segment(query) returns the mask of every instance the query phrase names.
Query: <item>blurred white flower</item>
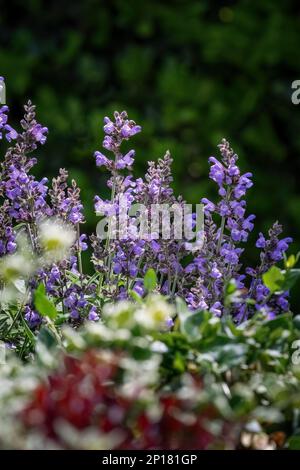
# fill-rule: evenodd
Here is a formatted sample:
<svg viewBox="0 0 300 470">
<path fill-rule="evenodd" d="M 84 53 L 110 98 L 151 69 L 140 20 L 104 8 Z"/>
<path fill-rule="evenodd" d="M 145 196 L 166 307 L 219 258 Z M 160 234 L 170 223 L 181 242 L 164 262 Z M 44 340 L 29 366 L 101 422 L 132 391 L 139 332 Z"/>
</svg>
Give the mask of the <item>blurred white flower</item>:
<svg viewBox="0 0 300 470">
<path fill-rule="evenodd" d="M 0 277 L 5 283 L 13 282 L 18 279 L 22 279 L 26 278 L 30 276 L 34 269 L 34 264 L 33 260 L 29 257 L 21 253 L 17 252 L 13 254 L 5 256 L 0 260 Z"/>
<path fill-rule="evenodd" d="M 154 294 L 147 297 L 146 301 L 140 308 L 136 310 L 135 314 L 135 318 L 136 322 L 145 328 L 151 330 L 157 329 L 165 327 L 169 319 L 174 316 L 174 310 L 173 306 L 166 301 L 161 295 Z"/>
<path fill-rule="evenodd" d="M 17 284 L 25 281 L 21 280 L 17 279 L 19 280 L 14 281 L 0 290 L 0 307 L 4 307 L 9 305 L 10 304 L 24 304 L 28 299 L 28 294 L 26 290 L 24 292 L 19 289 Z"/>
<path fill-rule="evenodd" d="M 117 329 L 121 329 L 125 328 L 130 329 L 134 327 L 135 323 L 134 314 L 133 315 L 134 307 L 134 303 L 124 300 L 115 304 L 111 303 L 104 306 L 103 313 L 103 317 L 111 329 L 112 328 Z"/>
<path fill-rule="evenodd" d="M 116 304 L 111 303 L 104 306 L 103 313 L 103 318 L 109 327 L 115 329 L 127 329 L 132 330 L 137 324 L 144 329 L 151 331 L 161 329 L 165 329 L 168 323 L 175 313 L 173 306 L 166 301 L 161 295 L 153 294 L 146 298 L 143 304 L 137 305 L 131 302 L 125 300 L 121 301 Z"/>
<path fill-rule="evenodd" d="M 38 229 L 38 233 L 39 241 L 40 245 L 44 252 L 44 256 L 46 259 L 46 261 L 55 262 L 63 259 L 67 256 L 70 249 L 74 243 L 76 238 L 76 233 L 72 226 L 57 218 L 52 218 L 44 221 L 39 224 Z"/>
</svg>

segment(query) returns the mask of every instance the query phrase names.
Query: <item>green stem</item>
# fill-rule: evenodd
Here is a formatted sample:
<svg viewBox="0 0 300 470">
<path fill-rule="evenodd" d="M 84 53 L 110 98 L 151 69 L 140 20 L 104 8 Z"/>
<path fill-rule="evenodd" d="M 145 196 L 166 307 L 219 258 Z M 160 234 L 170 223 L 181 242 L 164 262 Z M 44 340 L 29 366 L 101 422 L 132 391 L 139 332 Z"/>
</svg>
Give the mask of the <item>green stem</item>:
<svg viewBox="0 0 300 470">
<path fill-rule="evenodd" d="M 221 222 L 220 233 L 217 247 L 217 251 L 216 254 L 218 255 L 220 251 L 221 246 L 224 232 L 225 227 L 225 223 L 226 219 L 223 215 Z"/>
<path fill-rule="evenodd" d="M 112 190 L 111 197 L 111 203 L 115 202 L 114 201 L 115 194 L 116 188 L 116 173 L 114 173 Z M 97 290 L 98 295 L 100 295 L 103 283 L 104 277 L 104 273 L 105 272 L 101 273 Z M 105 245 L 105 251 L 107 251 L 109 246 L 111 234 L 111 225 L 109 222 L 108 234 Z M 108 280 L 110 278 L 111 260 L 111 254 L 110 254 L 107 261 L 108 276 Z"/>
<path fill-rule="evenodd" d="M 13 320 L 11 325 L 6 333 L 8 335 L 10 333 L 19 317 L 21 314 L 24 307 L 26 303 L 26 301 L 28 294 L 28 288 L 24 296 L 24 300 L 21 305 Z"/>
<path fill-rule="evenodd" d="M 173 284 L 170 294 L 171 298 L 174 298 L 175 292 L 178 276 L 178 272 L 176 269 L 176 271 Z"/>
<path fill-rule="evenodd" d="M 28 222 L 27 227 L 28 233 L 31 244 L 33 251 L 34 253 L 35 251 L 35 245 L 32 233 L 30 224 Z"/>
<path fill-rule="evenodd" d="M 78 264 L 81 281 L 82 283 L 83 270 L 82 265 L 82 261 L 80 245 L 80 226 L 78 222 L 77 225 L 77 239 L 78 247 L 77 252 Z"/>
</svg>

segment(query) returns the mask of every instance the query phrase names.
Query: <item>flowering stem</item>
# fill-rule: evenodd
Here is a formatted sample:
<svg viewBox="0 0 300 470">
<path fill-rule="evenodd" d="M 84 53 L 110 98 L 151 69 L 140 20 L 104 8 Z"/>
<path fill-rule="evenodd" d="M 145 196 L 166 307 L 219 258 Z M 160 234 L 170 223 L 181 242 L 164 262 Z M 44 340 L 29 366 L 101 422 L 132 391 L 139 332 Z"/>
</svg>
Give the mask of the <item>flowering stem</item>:
<svg viewBox="0 0 300 470">
<path fill-rule="evenodd" d="M 33 252 L 35 252 L 36 248 L 35 244 L 34 239 L 31 228 L 31 226 L 28 222 L 27 227 L 29 237 Z"/>
<path fill-rule="evenodd" d="M 78 263 L 79 270 L 81 281 L 82 281 L 83 272 L 82 263 L 81 251 L 80 244 L 80 226 L 78 222 L 77 224 L 77 241 L 78 247 L 77 251 Z"/>
<path fill-rule="evenodd" d="M 116 177 L 117 175 L 115 171 L 113 174 L 113 180 L 111 196 L 111 203 L 115 202 L 114 201 L 116 189 Z M 108 234 L 105 245 L 105 251 L 107 251 L 109 247 L 110 240 L 111 234 L 111 223 L 109 222 Z M 98 295 L 100 295 L 103 283 L 104 277 L 104 273 L 102 273 L 100 277 L 97 291 Z M 110 278 L 111 262 L 111 254 L 109 254 L 107 263 L 108 273 L 108 279 Z"/>
<path fill-rule="evenodd" d="M 226 218 L 223 215 L 221 222 L 220 233 L 217 248 L 216 254 L 219 254 L 222 242 L 224 231 Z"/>
<path fill-rule="evenodd" d="M 117 176 L 117 172 L 118 171 L 114 170 L 113 175 L 113 181 L 111 197 L 111 204 L 114 204 L 115 195 L 116 191 Z M 110 251 L 108 258 L 108 280 L 110 280 L 111 274 L 111 261 L 112 256 Z M 108 250 L 111 236 L 111 223 L 109 223 L 109 227 L 108 236 L 106 242 L 106 250 Z M 115 157 L 115 161 L 116 163 L 119 157 L 119 152 L 116 152 Z"/>
<path fill-rule="evenodd" d="M 16 322 L 21 315 L 22 317 L 22 311 L 26 303 L 28 294 L 29 294 L 29 289 L 28 287 L 25 293 L 24 298 L 17 313 L 16 314 L 7 332 L 7 334 L 9 334 L 13 328 Z"/>
<path fill-rule="evenodd" d="M 46 322 L 49 328 L 54 335 L 58 341 L 59 345 L 61 342 L 61 338 L 54 323 L 49 317 L 44 317 L 46 318 Z"/>
<path fill-rule="evenodd" d="M 224 216 L 222 216 L 221 223 L 219 240 L 218 241 L 217 249 L 216 254 L 218 255 L 220 251 L 223 238 L 225 226 L 226 221 L 226 217 Z M 228 203 L 230 201 L 231 191 L 228 187 L 226 197 L 226 203 Z"/>
<path fill-rule="evenodd" d="M 170 295 L 172 299 L 174 296 L 177 283 L 178 275 L 178 270 L 176 270 L 176 271 L 173 284 L 172 288 L 170 292 Z"/>
</svg>

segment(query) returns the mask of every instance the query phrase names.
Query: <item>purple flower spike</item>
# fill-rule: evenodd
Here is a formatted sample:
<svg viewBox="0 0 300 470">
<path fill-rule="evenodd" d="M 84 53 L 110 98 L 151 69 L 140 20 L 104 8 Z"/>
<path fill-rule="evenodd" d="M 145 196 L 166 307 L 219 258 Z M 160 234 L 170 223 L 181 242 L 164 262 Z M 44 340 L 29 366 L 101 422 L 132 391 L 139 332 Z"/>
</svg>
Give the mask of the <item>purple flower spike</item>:
<svg viewBox="0 0 300 470">
<path fill-rule="evenodd" d="M 35 141 L 40 143 L 43 145 L 46 141 L 47 138 L 45 134 L 49 133 L 48 132 L 48 128 L 46 127 L 44 127 L 39 124 L 35 124 L 30 130 L 31 135 L 34 137 Z"/>
</svg>

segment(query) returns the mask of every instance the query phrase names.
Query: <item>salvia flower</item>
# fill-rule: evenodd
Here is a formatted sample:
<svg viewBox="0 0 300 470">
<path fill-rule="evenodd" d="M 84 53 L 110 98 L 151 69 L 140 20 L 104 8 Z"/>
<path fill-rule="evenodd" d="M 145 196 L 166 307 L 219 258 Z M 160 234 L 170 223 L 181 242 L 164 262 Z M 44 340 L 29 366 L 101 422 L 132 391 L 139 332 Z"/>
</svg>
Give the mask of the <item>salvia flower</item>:
<svg viewBox="0 0 300 470">
<path fill-rule="evenodd" d="M 25 315 L 25 319 L 32 330 L 33 329 L 37 327 L 42 323 L 42 319 L 40 315 L 34 310 L 29 306 L 27 305 L 24 310 Z"/>
<path fill-rule="evenodd" d="M 47 177 L 37 181 L 31 171 L 37 160 L 30 154 L 46 142 L 48 129 L 36 120 L 35 107 L 28 101 L 21 124 L 22 130 L 19 134 L 9 127 L 6 106 L 0 107 L 0 135 L 4 134 L 14 143 L 8 150 L 1 165 L 0 192 L 3 202 L 0 212 L 0 251 L 2 280 L 19 277 L 26 279 L 28 294 L 27 308 L 33 306 L 34 291 L 40 282 L 44 284 L 48 295 L 52 296 L 60 311 L 65 311 L 70 322 L 76 324 L 88 319 L 96 322 L 102 314 L 104 300 L 128 299 L 130 295 L 144 296 L 148 293 L 143 284 L 145 273 L 152 267 L 158 276 L 155 292 L 167 295 L 171 304 L 176 296 L 184 298 L 191 310 L 206 309 L 218 317 L 230 313 L 237 323 L 253 315 L 256 310 L 264 311 L 269 317 L 288 310 L 288 292 L 270 295 L 261 276 L 276 263 L 281 261 L 290 243 L 290 238 L 280 238 L 281 227 L 275 223 L 267 237 L 260 233 L 256 245 L 260 250 L 261 264 L 255 268 L 245 268 L 241 261 L 245 245 L 254 226 L 255 215 L 247 214 L 246 193 L 253 185 L 251 172 L 242 173 L 238 164 L 238 157 L 224 138 L 219 145 L 220 157 L 210 156 L 210 177 L 217 185 L 218 198 L 213 201 L 203 197 L 204 222 L 202 229 L 195 235 L 196 215 L 193 211 L 183 218 L 190 233 L 178 238 L 172 223 L 168 237 L 164 236 L 163 224 L 141 233 L 141 219 L 146 228 L 155 216 L 154 206 L 172 208 L 171 223 L 185 206 L 184 198 L 175 196 L 172 187 L 171 156 L 168 152 L 156 162 L 149 162 L 145 177 L 135 179 L 131 173 L 134 165 L 135 149 L 123 151 L 123 144 L 141 131 L 141 127 L 129 118 L 126 112 L 115 112 L 112 118 L 104 117 L 104 151 L 95 151 L 96 166 L 106 168 L 110 174 L 107 184 L 111 191 L 111 197 L 107 199 L 95 195 L 95 207 L 97 214 L 109 220 L 106 237 L 92 236 L 92 260 L 96 272 L 91 278 L 83 273 L 81 253 L 88 248 L 86 235 L 79 228 L 84 222 L 83 206 L 80 197 L 80 190 L 74 180 L 68 186 L 68 172 L 62 168 L 49 189 Z M 172 323 L 172 314 L 160 318 L 157 297 L 152 297 L 153 305 L 147 307 L 141 320 L 145 328 Z M 34 261 L 34 267 L 27 274 L 18 268 L 20 252 L 17 241 L 19 231 L 30 246 L 30 256 Z M 232 281 L 240 293 L 229 307 L 227 298 L 227 287 Z M 166 221 L 169 214 L 162 212 L 157 218 Z M 120 216 L 125 208 L 128 217 L 121 222 Z"/>
</svg>

